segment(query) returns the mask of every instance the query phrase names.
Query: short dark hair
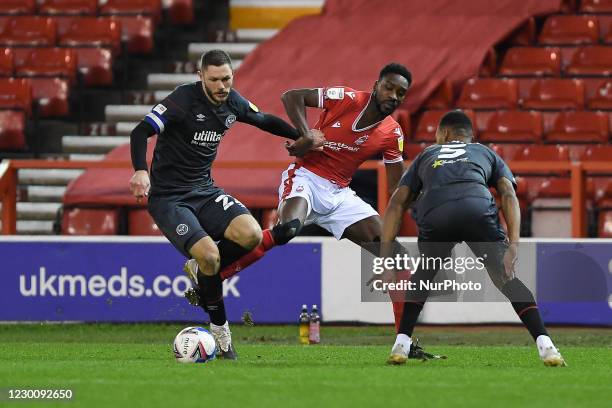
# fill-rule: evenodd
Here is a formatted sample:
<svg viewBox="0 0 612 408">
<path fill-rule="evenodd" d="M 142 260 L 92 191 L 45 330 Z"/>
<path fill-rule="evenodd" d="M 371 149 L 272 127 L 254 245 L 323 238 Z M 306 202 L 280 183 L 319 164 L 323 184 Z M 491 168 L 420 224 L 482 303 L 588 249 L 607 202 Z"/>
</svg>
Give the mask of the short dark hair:
<svg viewBox="0 0 612 408">
<path fill-rule="evenodd" d="M 448 128 L 454 135 L 464 137 L 462 138 L 471 140 L 473 135 L 473 128 L 472 123 L 469 117 L 461 110 L 457 109 L 448 112 L 440 119 L 439 126 L 440 129 Z"/>
<path fill-rule="evenodd" d="M 201 58 L 200 69 L 205 70 L 209 65 L 217 66 L 221 66 L 227 64 L 232 68 L 232 62 L 231 58 L 228 53 L 223 50 L 219 49 L 214 49 L 204 53 Z"/>
<path fill-rule="evenodd" d="M 412 82 L 412 77 L 411 73 L 404 65 L 397 63 L 389 63 L 382 68 L 379 75 L 379 79 L 382 79 L 385 75 L 390 74 L 397 74 L 403 77 L 408 81 L 408 85 L 410 86 Z"/>
</svg>

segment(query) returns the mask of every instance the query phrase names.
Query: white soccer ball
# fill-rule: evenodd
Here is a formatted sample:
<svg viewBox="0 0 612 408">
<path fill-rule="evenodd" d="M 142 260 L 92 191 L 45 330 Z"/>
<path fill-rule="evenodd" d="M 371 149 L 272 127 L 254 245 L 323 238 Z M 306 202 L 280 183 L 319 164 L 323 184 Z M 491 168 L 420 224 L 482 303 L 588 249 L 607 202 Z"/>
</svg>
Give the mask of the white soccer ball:
<svg viewBox="0 0 612 408">
<path fill-rule="evenodd" d="M 217 347 L 214 338 L 209 331 L 201 327 L 187 327 L 179 332 L 174 341 L 174 354 L 177 361 L 181 363 L 204 363 L 215 358 L 217 351 Z"/>
</svg>

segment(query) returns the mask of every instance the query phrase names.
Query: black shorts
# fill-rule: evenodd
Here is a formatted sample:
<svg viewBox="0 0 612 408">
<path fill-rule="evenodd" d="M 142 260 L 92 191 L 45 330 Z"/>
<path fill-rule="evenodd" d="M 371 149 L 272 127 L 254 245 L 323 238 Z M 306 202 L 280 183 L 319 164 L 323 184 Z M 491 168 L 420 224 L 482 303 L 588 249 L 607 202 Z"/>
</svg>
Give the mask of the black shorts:
<svg viewBox="0 0 612 408">
<path fill-rule="evenodd" d="M 457 243 L 466 242 L 476 257 L 482 258 L 488 274 L 497 287 L 501 287 L 504 281 L 505 269 L 503 263 L 503 258 L 508 246 L 506 233 L 500 224 L 498 212 L 494 202 L 484 198 L 468 197 L 464 199 L 450 201 L 434 208 L 418 222 L 419 229 L 418 244 L 420 254 L 427 258 L 446 258 L 452 255 L 452 250 Z M 439 270 L 429 270 L 421 268 L 413 277 L 414 281 L 425 280 L 432 280 Z M 420 291 L 415 291 L 407 294 L 407 300 L 412 301 L 424 302 L 427 298 L 427 293 Z"/>
<path fill-rule="evenodd" d="M 153 195 L 148 198 L 148 211 L 160 229 L 177 250 L 190 259 L 189 250 L 197 241 L 206 236 L 210 236 L 215 241 L 222 239 L 225 231 L 233 219 L 242 214 L 250 214 L 249 210 L 238 200 L 224 192 L 221 188 L 214 187 L 204 190 L 192 191 L 184 194 L 166 195 Z"/>
</svg>

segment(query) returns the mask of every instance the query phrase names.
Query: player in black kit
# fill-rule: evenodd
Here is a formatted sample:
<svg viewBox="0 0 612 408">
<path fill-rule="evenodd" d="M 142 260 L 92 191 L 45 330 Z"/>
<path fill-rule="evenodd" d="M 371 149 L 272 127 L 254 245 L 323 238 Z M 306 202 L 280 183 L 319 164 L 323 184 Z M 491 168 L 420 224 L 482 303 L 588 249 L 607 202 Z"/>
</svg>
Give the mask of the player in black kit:
<svg viewBox="0 0 612 408">
<path fill-rule="evenodd" d="M 219 144 L 229 128 L 237 121 L 249 124 L 276 135 L 295 140 L 290 146 L 299 155 L 318 145 L 317 131 L 310 131 L 303 135 L 280 118 L 259 111 L 257 107 L 232 89 L 233 71 L 230 56 L 222 50 L 212 50 L 203 55 L 201 61 L 200 81 L 179 86 L 166 98 L 152 109 L 131 133 L 131 155 L 135 172 L 130 182 L 130 190 L 139 201 L 148 195 L 148 210 L 162 232 L 179 251 L 189 259 L 185 265 L 185 270 L 194 284 L 204 309 L 210 315 L 211 329 L 223 358 L 236 359 L 223 301 L 221 280 L 218 271 L 248 253 L 260 243 L 263 231 L 244 205 L 215 185 L 210 173 Z M 146 154 L 147 138 L 158 133 L 151 169 L 151 180 L 147 171 Z"/>
<path fill-rule="evenodd" d="M 517 314 L 536 342 L 540 357 L 547 366 L 564 366 L 565 362 L 546 331 L 531 291 L 514 275 L 520 226 L 520 209 L 515 193 L 515 179 L 507 165 L 494 151 L 478 143 L 472 143 L 472 125 L 470 120 L 462 111 L 450 111 L 441 118 L 436 134 L 436 145 L 429 146 L 417 157 L 402 178 L 390 201 L 384 216 L 382 242 L 388 245 L 394 241 L 398 233 L 404 211 L 415 201 L 416 219 L 419 229 L 418 244 L 420 253 L 427 257 L 443 259 L 450 256 L 452 248 L 459 242 L 465 241 L 478 257 L 486 253 L 484 264 L 490 277 L 498 289 L 508 298 Z M 413 330 L 429 292 L 421 282 L 431 282 L 437 271 L 430 267 L 417 269 L 411 279 L 414 290 L 406 290 L 406 301 L 397 337 L 387 363 L 402 364 L 406 362 Z M 501 228 L 497 207 L 488 187 L 496 187 L 501 199 L 501 205 L 508 227 L 508 234 Z"/>
</svg>

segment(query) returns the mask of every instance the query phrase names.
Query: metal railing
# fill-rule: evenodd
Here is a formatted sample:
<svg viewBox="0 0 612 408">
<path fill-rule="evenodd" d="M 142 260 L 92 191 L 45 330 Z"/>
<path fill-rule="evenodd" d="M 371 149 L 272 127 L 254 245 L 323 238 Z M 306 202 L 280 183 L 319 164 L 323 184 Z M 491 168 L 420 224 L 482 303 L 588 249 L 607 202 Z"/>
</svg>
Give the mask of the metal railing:
<svg viewBox="0 0 612 408">
<path fill-rule="evenodd" d="M 533 173 L 570 172 L 571 194 L 572 236 L 576 238 L 587 237 L 586 196 L 585 180 L 588 173 L 605 173 L 612 174 L 612 162 L 570 162 L 548 161 L 511 161 L 507 163 L 514 173 L 525 174 Z M 16 225 L 17 213 L 16 209 L 17 197 L 17 170 L 22 169 L 62 169 L 115 168 L 131 168 L 131 163 L 127 161 L 104 160 L 100 161 L 59 161 L 37 160 L 8 160 L 0 163 L 0 202 L 2 202 L 2 234 L 9 235 L 16 233 Z M 387 182 L 384 163 L 380 161 L 367 161 L 359 168 L 365 170 L 373 170 L 377 172 L 377 187 L 378 213 L 383 214 L 388 202 Z M 276 161 L 265 162 L 259 161 L 219 161 L 214 164 L 215 169 L 275 169 L 282 170 L 286 168 L 290 162 Z"/>
</svg>

